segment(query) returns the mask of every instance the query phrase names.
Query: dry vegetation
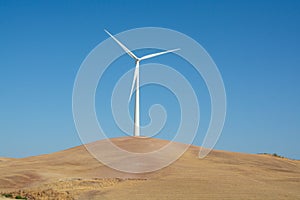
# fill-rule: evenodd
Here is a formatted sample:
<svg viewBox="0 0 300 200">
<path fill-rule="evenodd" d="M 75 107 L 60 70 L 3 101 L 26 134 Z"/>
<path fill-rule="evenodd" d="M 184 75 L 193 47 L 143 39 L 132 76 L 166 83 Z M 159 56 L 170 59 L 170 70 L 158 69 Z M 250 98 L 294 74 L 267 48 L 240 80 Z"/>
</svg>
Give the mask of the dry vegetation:
<svg viewBox="0 0 300 200">
<path fill-rule="evenodd" d="M 5 194 L 10 194 L 14 197 L 18 196 L 30 199 L 52 200 L 57 199 L 62 200 L 67 199 L 159 199 L 245 199 L 300 199 L 300 161 L 286 159 L 269 155 L 255 155 L 216 151 L 211 152 L 205 159 L 197 159 L 199 147 L 192 146 L 180 159 L 168 167 L 152 173 L 136 174 L 123 173 L 106 167 L 93 158 L 84 147 L 80 146 L 63 151 L 51 154 L 19 159 L 0 159 L 0 193 Z M 116 138 L 112 141 L 119 146 L 128 150 L 146 152 L 165 145 L 167 141 L 155 139 Z M 101 140 L 97 144 L 101 146 Z"/>
<path fill-rule="evenodd" d="M 41 200 L 46 200 L 50 199 L 55 200 L 71 200 L 80 198 L 82 194 L 87 194 L 83 196 L 86 198 L 90 191 L 104 192 L 108 190 L 109 188 L 113 187 L 117 184 L 122 184 L 120 183 L 131 181 L 129 182 L 142 181 L 146 179 L 122 179 L 118 178 L 90 179 L 73 178 L 71 179 L 67 179 L 55 181 L 50 183 L 42 184 L 38 186 L 21 190 L 10 192 L 9 194 L 14 198 L 18 196 L 26 198 L 28 200 L 40 199 Z"/>
</svg>

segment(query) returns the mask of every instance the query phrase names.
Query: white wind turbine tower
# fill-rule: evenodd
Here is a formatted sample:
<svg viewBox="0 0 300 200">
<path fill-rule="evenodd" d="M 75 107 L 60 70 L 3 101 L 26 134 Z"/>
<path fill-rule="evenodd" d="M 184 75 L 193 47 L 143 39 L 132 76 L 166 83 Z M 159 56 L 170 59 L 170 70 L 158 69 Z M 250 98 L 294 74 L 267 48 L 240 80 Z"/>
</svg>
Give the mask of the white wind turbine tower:
<svg viewBox="0 0 300 200">
<path fill-rule="evenodd" d="M 106 30 L 104 30 L 111 38 L 117 42 L 128 55 L 134 59 L 135 59 L 136 66 L 135 67 L 134 76 L 131 89 L 129 100 L 131 98 L 133 91 L 134 86 L 136 86 L 135 104 L 134 111 L 134 136 L 136 137 L 140 136 L 140 113 L 139 106 L 140 108 L 139 102 L 140 104 L 139 95 L 139 65 L 140 61 L 151 58 L 161 55 L 179 50 L 181 50 L 179 48 L 151 54 L 147 55 L 144 56 L 140 58 L 138 57 L 134 54 L 124 45 L 119 41 L 111 34 Z"/>
</svg>

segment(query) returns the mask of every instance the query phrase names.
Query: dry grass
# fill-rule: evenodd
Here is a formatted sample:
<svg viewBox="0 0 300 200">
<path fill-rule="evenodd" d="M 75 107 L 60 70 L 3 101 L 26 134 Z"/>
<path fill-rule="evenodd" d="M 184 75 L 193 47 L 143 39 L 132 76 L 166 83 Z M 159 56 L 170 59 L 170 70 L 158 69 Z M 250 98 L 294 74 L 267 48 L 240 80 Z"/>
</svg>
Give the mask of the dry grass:
<svg viewBox="0 0 300 200">
<path fill-rule="evenodd" d="M 80 146 L 63 151 L 51 154 L 19 159 L 0 159 L 0 192 L 16 195 L 25 196 L 29 199 L 132 199 L 196 199 L 295 199 L 300 199 L 300 161 L 266 155 L 256 155 L 244 154 L 221 151 L 213 151 L 204 159 L 197 159 L 199 147 L 192 146 L 180 159 L 168 167 L 152 173 L 136 174 L 123 173 L 106 167 L 93 158 L 84 147 Z M 147 152 L 164 145 L 169 141 L 154 139 L 116 138 L 112 141 L 119 146 L 128 150 L 138 152 Z"/>
</svg>

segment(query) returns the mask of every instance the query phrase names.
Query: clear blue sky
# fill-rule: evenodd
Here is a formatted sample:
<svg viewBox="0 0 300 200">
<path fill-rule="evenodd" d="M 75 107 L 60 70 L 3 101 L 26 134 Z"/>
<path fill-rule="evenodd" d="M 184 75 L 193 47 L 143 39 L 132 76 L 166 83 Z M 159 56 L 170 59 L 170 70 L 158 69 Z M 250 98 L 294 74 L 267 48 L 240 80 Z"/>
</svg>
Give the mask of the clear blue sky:
<svg viewBox="0 0 300 200">
<path fill-rule="evenodd" d="M 114 33 L 137 27 L 154 26 L 169 28 L 182 32 L 198 41 L 210 54 L 218 66 L 226 87 L 228 106 L 226 124 L 216 148 L 232 151 L 252 153 L 266 152 L 275 153 L 300 160 L 300 89 L 300 54 L 300 1 L 144 1 L 129 2 L 123 1 L 0 1 L 0 157 L 22 157 L 53 152 L 82 144 L 76 132 L 72 116 L 72 90 L 77 71 L 82 61 L 93 48 L 108 36 L 103 32 L 104 27 Z M 194 143 L 200 145 L 203 137 L 198 135 Z"/>
</svg>

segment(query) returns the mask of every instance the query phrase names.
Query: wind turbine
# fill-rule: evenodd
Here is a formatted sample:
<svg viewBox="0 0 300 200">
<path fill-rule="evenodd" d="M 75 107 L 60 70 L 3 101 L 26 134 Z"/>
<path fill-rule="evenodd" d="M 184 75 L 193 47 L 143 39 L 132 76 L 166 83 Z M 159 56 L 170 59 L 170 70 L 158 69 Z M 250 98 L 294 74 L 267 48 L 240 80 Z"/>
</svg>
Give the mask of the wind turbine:
<svg viewBox="0 0 300 200">
<path fill-rule="evenodd" d="M 135 104 L 134 111 L 134 136 L 136 137 L 140 136 L 140 111 L 139 109 L 140 105 L 139 102 L 140 104 L 139 96 L 140 98 L 139 91 L 139 65 L 140 61 L 158 56 L 168 53 L 174 52 L 175 51 L 180 50 L 179 48 L 151 54 L 147 55 L 144 56 L 139 58 L 134 54 L 124 45 L 118 40 L 110 33 L 106 30 L 103 30 L 126 52 L 126 53 L 135 60 L 135 65 L 136 63 L 134 74 L 134 76 L 131 89 L 129 100 L 131 99 L 133 92 L 134 86 L 136 86 Z"/>
</svg>

